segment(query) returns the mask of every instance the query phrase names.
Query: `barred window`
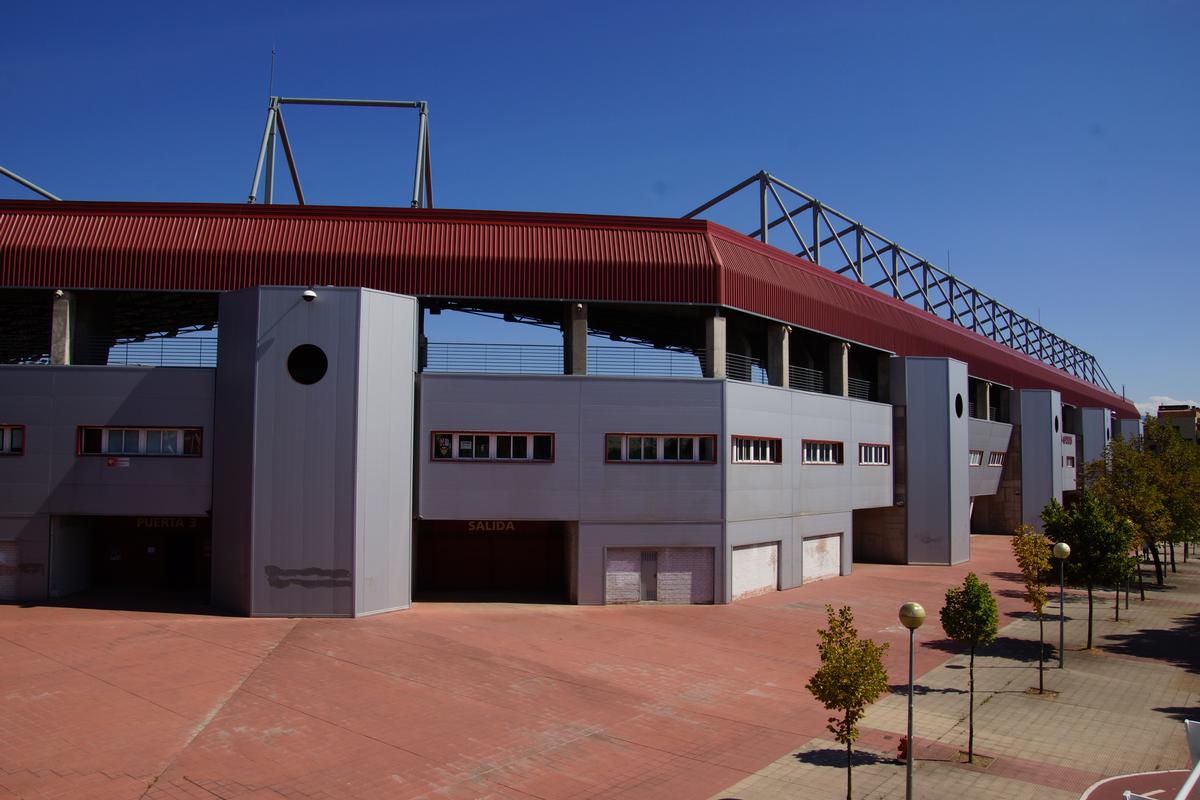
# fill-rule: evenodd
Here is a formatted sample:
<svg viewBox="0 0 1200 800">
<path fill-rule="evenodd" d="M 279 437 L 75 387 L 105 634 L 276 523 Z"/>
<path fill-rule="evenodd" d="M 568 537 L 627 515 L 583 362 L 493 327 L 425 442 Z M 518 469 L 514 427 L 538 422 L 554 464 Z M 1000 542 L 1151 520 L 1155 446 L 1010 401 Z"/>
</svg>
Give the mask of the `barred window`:
<svg viewBox="0 0 1200 800">
<path fill-rule="evenodd" d="M 713 463 L 716 459 L 716 437 L 712 435 L 642 434 L 607 434 L 605 438 L 605 460 L 611 462 L 648 463 Z"/>
<path fill-rule="evenodd" d="M 732 436 L 732 459 L 734 463 L 767 464 L 778 464 L 782 462 L 782 440 L 778 438 Z"/>
<path fill-rule="evenodd" d="M 989 455 L 988 465 L 992 467 L 1001 467 L 1004 465 L 1006 453 L 1002 452 L 991 452 Z M 1073 457 L 1071 460 L 1073 465 Z"/>
<path fill-rule="evenodd" d="M 554 433 L 509 433 L 437 431 L 432 434 L 431 459 L 437 461 L 539 462 L 550 462 L 554 460 Z"/>
<path fill-rule="evenodd" d="M 202 430 L 198 428 L 163 428 L 99 427 L 83 426 L 77 430 L 77 452 L 81 455 L 137 455 L 160 456 L 200 456 L 202 452 Z"/>
<path fill-rule="evenodd" d="M 863 443 L 859 445 L 859 463 L 862 465 L 882 465 L 887 466 L 890 462 L 890 446 L 885 444 Z"/>
<path fill-rule="evenodd" d="M 982 465 L 983 451 L 981 450 L 969 450 L 969 466 L 976 467 Z"/>
<path fill-rule="evenodd" d="M 844 463 L 844 448 L 842 442 L 828 441 L 816 441 L 804 440 L 802 446 L 803 464 L 837 465 Z"/>
</svg>

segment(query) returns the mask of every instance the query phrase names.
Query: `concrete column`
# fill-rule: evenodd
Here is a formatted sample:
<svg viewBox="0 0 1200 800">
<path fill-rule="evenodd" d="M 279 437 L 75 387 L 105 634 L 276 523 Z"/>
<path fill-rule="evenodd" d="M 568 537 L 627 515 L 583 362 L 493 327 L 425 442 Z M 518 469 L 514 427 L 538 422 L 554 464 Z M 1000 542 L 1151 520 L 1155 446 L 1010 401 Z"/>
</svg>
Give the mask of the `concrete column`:
<svg viewBox="0 0 1200 800">
<path fill-rule="evenodd" d="M 989 382 L 984 384 L 984 408 L 982 418 L 991 421 L 993 418 L 991 407 L 991 384 Z"/>
<path fill-rule="evenodd" d="M 829 351 L 829 369 L 830 393 L 844 397 L 849 396 L 849 354 L 850 346 L 849 342 L 835 341 L 830 344 Z"/>
<path fill-rule="evenodd" d="M 788 387 L 789 381 L 790 327 L 782 324 L 774 325 L 769 326 L 767 334 L 768 344 L 768 361 L 767 365 L 768 381 L 770 385 Z"/>
<path fill-rule="evenodd" d="M 55 295 L 52 302 L 51 335 L 50 362 L 55 365 L 66 365 L 71 363 L 71 333 L 74 297 L 72 293 L 58 291 Z"/>
<path fill-rule="evenodd" d="M 705 377 L 718 378 L 726 378 L 727 330 L 726 318 L 717 312 L 705 319 L 705 358 L 704 373 Z"/>
<path fill-rule="evenodd" d="M 567 303 L 565 306 L 562 326 L 564 351 L 564 374 L 573 375 L 586 375 L 588 370 L 587 359 L 588 318 L 586 304 L 578 303 Z"/>
</svg>

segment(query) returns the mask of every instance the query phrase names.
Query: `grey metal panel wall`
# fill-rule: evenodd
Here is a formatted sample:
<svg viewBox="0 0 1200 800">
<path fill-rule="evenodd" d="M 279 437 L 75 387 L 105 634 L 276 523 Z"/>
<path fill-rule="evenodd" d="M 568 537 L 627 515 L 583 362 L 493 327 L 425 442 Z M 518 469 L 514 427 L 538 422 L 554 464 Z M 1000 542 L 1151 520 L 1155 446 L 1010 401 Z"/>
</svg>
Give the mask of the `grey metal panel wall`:
<svg viewBox="0 0 1200 800">
<path fill-rule="evenodd" d="M 969 398 L 967 364 L 954 360 L 946 360 L 947 382 L 946 398 L 949 429 L 949 466 L 950 548 L 950 564 L 962 563 L 970 558 L 970 491 L 968 471 L 969 467 L 962 455 L 968 448 Z"/>
<path fill-rule="evenodd" d="M 795 443 L 792 449 L 798 461 L 801 456 L 800 449 L 804 440 L 830 440 L 844 442 L 844 463 L 840 465 L 800 465 L 793 473 L 797 513 L 837 513 L 857 508 L 891 504 L 891 468 L 863 467 L 858 464 L 858 442 L 892 443 L 891 406 L 882 404 L 804 392 L 789 392 L 792 403 L 792 437 Z"/>
<path fill-rule="evenodd" d="M 520 519 L 579 520 L 580 467 L 579 452 L 580 380 L 563 376 L 552 377 L 483 375 L 420 374 L 420 403 L 417 462 L 419 471 L 417 515 L 424 519 Z M 478 431 L 551 432 L 555 434 L 555 460 L 551 463 L 522 463 L 510 464 L 431 461 L 431 434 L 435 431 Z M 593 444 L 590 457 L 604 459 L 599 444 Z"/>
<path fill-rule="evenodd" d="M 893 387 L 903 383 L 902 397 L 906 408 L 906 471 L 907 479 L 906 496 L 909 563 L 957 563 L 969 558 L 969 502 L 967 404 L 967 374 L 965 364 L 950 359 L 904 358 L 902 366 L 893 373 Z M 961 400 L 962 414 L 956 412 Z"/>
<path fill-rule="evenodd" d="M 18 548 L 17 600 L 39 602 L 47 598 L 49 562 L 50 517 L 44 514 L 30 515 L 9 515 L 0 510 L 0 541 L 16 541 Z"/>
<path fill-rule="evenodd" d="M 1052 499 L 1062 503 L 1062 489 L 1061 398 L 1056 390 L 1021 390 L 1019 394 L 1021 438 L 1022 521 L 1042 531 L 1041 511 Z"/>
<path fill-rule="evenodd" d="M 782 438 L 783 460 L 782 464 L 727 464 L 727 488 L 726 517 L 731 522 L 789 516 L 798 512 L 799 503 L 796 491 L 796 470 L 800 469 L 800 442 L 794 435 L 792 418 L 793 392 L 776 387 L 729 382 L 726 389 L 726 426 L 731 443 L 733 435 Z M 740 539 L 736 545 L 757 543 L 752 540 Z M 734 536 L 731 523 L 731 544 Z"/>
<path fill-rule="evenodd" d="M 419 489 L 418 515 L 425 519 L 534 519 L 630 522 L 720 521 L 723 517 L 722 490 L 724 447 L 722 382 L 716 380 L 638 379 L 562 376 L 442 375 L 422 373 L 420 380 Z M 480 431 L 547 432 L 555 433 L 555 461 L 548 464 L 432 463 L 429 456 L 432 431 Z M 678 433 L 711 434 L 717 437 L 717 464 L 605 464 L 605 433 Z"/>
<path fill-rule="evenodd" d="M 1085 464 L 1103 458 L 1105 448 L 1112 436 L 1111 410 L 1103 408 L 1084 408 L 1079 410 L 1080 425 L 1078 432 L 1082 442 L 1081 453 L 1083 463 L 1077 466 L 1081 468 Z"/>
<path fill-rule="evenodd" d="M 851 572 L 852 534 L 851 509 L 892 504 L 892 467 L 858 465 L 858 443 L 892 444 L 892 409 L 890 405 L 794 391 L 763 385 L 728 382 L 726 389 L 727 446 L 735 435 L 780 437 L 783 441 L 783 463 L 777 465 L 727 464 L 727 564 L 734 546 L 780 541 L 780 578 L 783 589 L 801 585 L 804 537 L 843 533 L 842 574 Z M 839 441 L 844 445 L 844 464 L 836 466 L 802 464 L 802 443 L 806 438 Z M 727 601 L 731 593 L 732 575 L 725 575 L 723 595 Z"/>
<path fill-rule="evenodd" d="M 251 584 L 253 523 L 255 387 L 257 369 L 257 338 L 258 292 L 252 289 L 221 294 L 219 301 L 220 332 L 214 404 L 216 418 L 219 422 L 214 431 L 214 459 L 211 590 L 214 604 L 245 614 L 252 612 Z"/>
<path fill-rule="evenodd" d="M 204 515 L 210 510 L 211 492 L 214 373 L 212 369 L 62 366 L 0 366 L 0 421 L 26 425 L 26 453 L 22 457 L 0 457 L 0 513 L 15 514 L 171 516 Z M 77 456 L 77 427 L 81 425 L 174 426 L 198 426 L 205 431 L 202 457 L 130 457 L 128 467 L 111 468 L 103 456 Z"/>
<path fill-rule="evenodd" d="M 724 517 L 724 468 L 728 453 L 724 424 L 724 388 L 722 380 L 655 379 L 611 379 L 594 377 L 582 379 L 579 452 L 580 464 L 580 519 L 588 521 L 721 521 Z M 617 432 L 713 434 L 716 438 L 716 463 L 691 465 L 604 463 L 604 435 Z M 718 552 L 717 566 L 722 562 Z"/>
<path fill-rule="evenodd" d="M 355 529 L 355 612 L 359 615 L 406 607 L 411 603 L 413 425 L 418 307 L 414 299 L 364 289 L 361 298 L 361 323 L 359 341 Z"/>
<path fill-rule="evenodd" d="M 355 607 L 352 585 L 354 530 L 355 435 L 357 430 L 358 330 L 359 289 L 320 288 L 318 301 L 307 303 L 301 299 L 302 287 L 260 288 L 259 293 L 254 441 L 254 494 L 251 586 L 253 613 L 268 615 L 352 615 Z M 326 377 L 312 385 L 300 385 L 289 376 L 286 363 L 292 348 L 305 343 L 317 345 L 326 353 L 329 365 Z"/>
<path fill-rule="evenodd" d="M 604 576 L 606 547 L 710 547 L 714 549 L 714 596 L 720 603 L 723 597 L 722 578 L 726 570 L 723 543 L 723 525 L 718 523 L 660 524 L 620 524 L 592 522 L 579 524 L 578 561 L 578 603 L 583 604 L 604 604 L 605 581 Z"/>
<path fill-rule="evenodd" d="M 1143 421 L 1140 419 L 1126 419 L 1122 418 L 1117 420 L 1116 428 L 1113 432 L 1113 436 L 1120 436 L 1128 440 L 1139 437 L 1143 435 Z"/>
<path fill-rule="evenodd" d="M 968 449 L 983 451 L 981 466 L 968 468 L 970 497 L 996 494 L 1002 473 L 1002 467 L 988 467 L 990 453 L 1003 453 L 1007 451 L 1012 430 L 1012 425 L 1004 423 L 972 418 L 968 422 Z"/>
</svg>

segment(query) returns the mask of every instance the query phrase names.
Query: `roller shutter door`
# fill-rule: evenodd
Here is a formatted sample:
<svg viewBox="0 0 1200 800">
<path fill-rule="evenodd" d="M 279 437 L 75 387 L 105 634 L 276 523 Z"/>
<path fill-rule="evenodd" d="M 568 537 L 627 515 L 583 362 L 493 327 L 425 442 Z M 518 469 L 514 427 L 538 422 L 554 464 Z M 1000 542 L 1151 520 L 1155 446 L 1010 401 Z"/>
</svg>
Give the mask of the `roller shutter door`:
<svg viewBox="0 0 1200 800">
<path fill-rule="evenodd" d="M 714 552 L 712 548 L 612 548 L 607 551 L 605 582 L 607 603 L 633 603 L 647 601 L 676 604 L 701 604 L 714 602 Z"/>
<path fill-rule="evenodd" d="M 732 554 L 732 600 L 737 600 L 755 596 L 777 590 L 779 583 L 779 542 L 751 545 L 734 548 Z"/>
<path fill-rule="evenodd" d="M 802 583 L 840 575 L 841 571 L 841 557 L 842 535 L 840 533 L 803 539 L 803 552 Z"/>
</svg>

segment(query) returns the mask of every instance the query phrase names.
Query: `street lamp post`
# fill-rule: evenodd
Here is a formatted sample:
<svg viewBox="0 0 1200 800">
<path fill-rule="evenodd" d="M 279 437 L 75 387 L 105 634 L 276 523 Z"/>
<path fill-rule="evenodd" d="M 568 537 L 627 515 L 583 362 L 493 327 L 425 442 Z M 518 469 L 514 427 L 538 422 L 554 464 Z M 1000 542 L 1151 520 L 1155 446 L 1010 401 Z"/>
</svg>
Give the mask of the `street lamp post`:
<svg viewBox="0 0 1200 800">
<path fill-rule="evenodd" d="M 1052 554 L 1059 561 L 1060 583 L 1060 618 L 1059 657 L 1059 669 L 1064 668 L 1064 639 L 1065 617 L 1065 584 L 1064 577 L 1065 561 L 1070 554 L 1070 546 L 1065 542 L 1058 542 L 1053 547 Z"/>
<path fill-rule="evenodd" d="M 916 629 L 920 627 L 925 619 L 926 613 L 922 606 L 915 602 L 907 602 L 899 610 L 899 620 L 910 632 L 908 694 L 907 743 L 906 752 L 906 800 L 912 800 L 912 771 L 914 746 L 913 733 L 913 695 L 914 663 L 914 637 Z"/>
</svg>

